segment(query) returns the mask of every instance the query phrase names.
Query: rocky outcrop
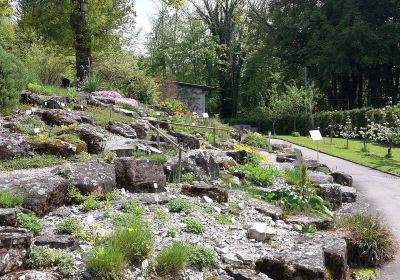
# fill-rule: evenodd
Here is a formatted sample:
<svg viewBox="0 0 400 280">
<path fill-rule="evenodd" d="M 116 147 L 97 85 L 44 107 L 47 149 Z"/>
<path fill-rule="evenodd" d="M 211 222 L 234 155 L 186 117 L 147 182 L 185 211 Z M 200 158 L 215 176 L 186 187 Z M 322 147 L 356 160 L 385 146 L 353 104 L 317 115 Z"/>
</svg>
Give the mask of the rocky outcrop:
<svg viewBox="0 0 400 280">
<path fill-rule="evenodd" d="M 325 184 L 332 184 L 333 182 L 333 177 L 324 173 L 320 172 L 309 171 L 307 172 L 309 180 L 314 184 L 316 185 Z"/>
<path fill-rule="evenodd" d="M 68 180 L 54 173 L 48 167 L 43 169 L 27 170 L 19 170 L 7 172 L 0 172 L 0 190 L 8 190 L 14 193 L 18 193 L 24 197 L 23 207 L 36 213 L 37 215 L 42 216 L 62 205 L 66 203 L 69 186 Z"/>
<path fill-rule="evenodd" d="M 24 268 L 31 244 L 32 238 L 32 234 L 28 230 L 22 229 L 18 229 L 10 227 L 0 227 L 0 275 L 3 275 Z"/>
<path fill-rule="evenodd" d="M 131 192 L 136 192 L 140 193 L 147 192 L 152 193 L 157 192 L 161 192 L 165 191 L 166 181 L 166 177 L 164 173 L 163 167 L 161 163 L 157 161 L 144 159 L 138 160 L 134 158 L 125 157 L 123 158 L 117 158 L 114 163 L 116 176 L 117 188 L 124 188 Z M 155 182 L 157 185 L 157 190 L 155 187 Z"/>
<path fill-rule="evenodd" d="M 74 145 L 59 139 L 56 139 L 50 138 L 45 141 L 32 144 L 35 150 L 39 153 L 41 153 L 57 155 L 65 157 L 69 157 L 74 155 L 77 154 L 77 147 Z"/>
<path fill-rule="evenodd" d="M 334 182 L 345 186 L 352 187 L 353 181 L 353 179 L 351 175 L 350 175 L 343 172 L 337 171 L 330 174 L 333 178 Z"/>
<path fill-rule="evenodd" d="M 40 105 L 41 104 L 41 100 L 39 96 L 30 92 L 26 90 L 21 93 L 20 102 L 26 104 L 36 105 Z"/>
<path fill-rule="evenodd" d="M 243 269 L 227 268 L 227 271 L 229 275 L 233 277 L 234 280 L 273 280 L 264 274 L 250 269 Z"/>
<path fill-rule="evenodd" d="M 250 228 L 248 230 L 247 235 L 249 239 L 253 239 L 257 241 L 264 241 L 269 240 L 275 236 L 277 231 L 273 228 L 268 226 L 266 223 L 257 222 L 252 224 Z"/>
<path fill-rule="evenodd" d="M 195 137 L 190 134 L 182 132 L 170 132 L 169 134 L 177 138 L 179 144 L 184 147 L 192 150 L 201 148 L 200 147 L 200 141 Z"/>
<path fill-rule="evenodd" d="M 140 120 L 136 120 L 135 122 L 130 123 L 130 125 L 135 131 L 139 139 L 145 139 L 147 136 L 150 130 L 148 122 Z"/>
<path fill-rule="evenodd" d="M 342 204 L 343 200 L 342 199 L 342 193 L 341 186 L 337 184 L 320 184 L 319 187 L 319 192 L 318 192 L 321 197 L 330 202 L 334 209 L 335 210 L 340 208 Z"/>
<path fill-rule="evenodd" d="M 28 156 L 31 150 L 31 146 L 23 134 L 16 133 L 12 133 L 7 131 L 0 132 L 0 160 L 4 160 L 13 158 L 17 156 Z"/>
<path fill-rule="evenodd" d="M 319 230 L 324 230 L 333 229 L 334 227 L 334 223 L 333 219 L 329 218 L 312 217 L 304 216 L 289 216 L 285 218 L 286 222 L 291 224 L 306 225 L 313 225 Z"/>
<path fill-rule="evenodd" d="M 80 124 L 75 130 L 75 132 L 79 135 L 82 140 L 86 142 L 87 146 L 88 152 L 92 154 L 96 154 L 100 153 L 105 150 L 104 149 L 107 141 L 107 132 L 104 130 L 100 128 L 87 124 Z"/>
<path fill-rule="evenodd" d="M 21 271 L 8 274 L 0 278 L 0 280 L 58 280 L 65 279 L 56 273 L 47 271 L 28 270 L 26 271 Z"/>
<path fill-rule="evenodd" d="M 64 174 L 70 181 L 82 194 L 89 195 L 89 194 L 103 196 L 107 193 L 112 191 L 116 186 L 116 178 L 114 166 L 103 161 L 99 160 L 85 162 L 72 164 L 67 164 L 57 168 L 54 172 L 56 172 L 60 174 Z"/>
<path fill-rule="evenodd" d="M 118 122 L 113 122 L 108 125 L 107 130 L 108 130 L 112 133 L 120 135 L 124 137 L 132 139 L 136 139 L 137 137 L 136 131 L 130 126 L 126 124 Z"/>
<path fill-rule="evenodd" d="M 45 234 L 36 238 L 34 242 L 36 246 L 46 246 L 50 248 L 57 249 L 66 249 L 71 247 L 75 245 L 75 240 L 71 237 L 73 236 L 65 235 L 59 235 Z"/>
<path fill-rule="evenodd" d="M 275 220 L 281 219 L 283 212 L 280 208 L 260 200 L 255 199 L 251 199 L 249 202 L 250 206 L 254 207 L 257 211 Z"/>
<path fill-rule="evenodd" d="M 61 126 L 59 125 L 64 125 L 68 126 L 77 123 L 81 123 L 82 121 L 81 117 L 80 116 L 66 111 L 61 109 L 53 109 L 49 110 L 44 110 L 41 114 L 42 119 L 46 124 L 51 125 L 56 125 Z"/>
<path fill-rule="evenodd" d="M 356 189 L 352 187 L 340 186 L 341 191 L 342 195 L 342 201 L 345 203 L 352 203 L 356 201 L 357 197 L 357 193 Z"/>
<path fill-rule="evenodd" d="M 215 180 L 219 178 L 219 165 L 216 160 L 212 153 L 214 151 L 206 150 L 192 150 L 182 155 L 182 174 L 187 173 L 192 173 L 195 179 L 201 181 L 206 181 Z M 171 178 L 176 178 L 178 171 L 178 156 L 168 159 L 165 165 L 166 171 Z"/>
<path fill-rule="evenodd" d="M 186 185 L 182 186 L 182 193 L 189 196 L 200 196 L 198 197 L 206 196 L 221 203 L 224 202 L 228 202 L 228 192 L 224 189 L 220 188 L 216 186 L 210 185 L 204 182 L 195 182 L 191 185 Z"/>
<path fill-rule="evenodd" d="M 287 143 L 279 144 L 276 143 L 272 143 L 271 146 L 272 150 L 275 151 L 284 152 L 291 151 L 292 149 L 292 145 Z"/>
<path fill-rule="evenodd" d="M 0 226 L 9 226 L 14 227 L 16 224 L 16 209 L 14 208 L 0 208 Z"/>
<path fill-rule="evenodd" d="M 228 151 L 227 150 L 226 155 L 233 158 L 237 163 L 242 164 L 246 164 L 248 159 L 249 153 L 247 151 L 243 150 L 236 150 L 232 151 Z"/>
</svg>

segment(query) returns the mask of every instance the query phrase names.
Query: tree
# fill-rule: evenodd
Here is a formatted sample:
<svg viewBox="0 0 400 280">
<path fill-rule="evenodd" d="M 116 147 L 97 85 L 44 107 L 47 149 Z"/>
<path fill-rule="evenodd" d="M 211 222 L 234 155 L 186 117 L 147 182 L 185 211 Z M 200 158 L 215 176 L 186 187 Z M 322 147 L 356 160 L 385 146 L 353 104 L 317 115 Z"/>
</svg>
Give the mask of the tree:
<svg viewBox="0 0 400 280">
<path fill-rule="evenodd" d="M 0 47 L 9 47 L 11 41 L 14 34 L 14 28 L 11 20 L 12 10 L 7 0 L 0 0 Z"/>
</svg>

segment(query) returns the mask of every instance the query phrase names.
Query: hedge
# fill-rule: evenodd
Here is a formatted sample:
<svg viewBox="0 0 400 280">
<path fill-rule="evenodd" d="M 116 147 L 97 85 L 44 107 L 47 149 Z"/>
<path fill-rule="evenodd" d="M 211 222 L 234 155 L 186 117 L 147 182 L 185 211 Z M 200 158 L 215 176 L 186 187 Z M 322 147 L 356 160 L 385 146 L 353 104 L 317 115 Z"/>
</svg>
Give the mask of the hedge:
<svg viewBox="0 0 400 280">
<path fill-rule="evenodd" d="M 346 115 L 349 115 L 352 121 L 353 126 L 362 127 L 366 126 L 366 116 L 371 120 L 378 123 L 382 121 L 383 118 L 382 109 L 363 108 L 359 109 L 336 111 L 323 111 L 314 114 L 314 127 L 320 128 L 322 135 L 330 135 L 329 123 L 333 123 L 334 125 L 345 124 Z M 260 132 L 273 131 L 273 127 L 272 122 L 262 108 L 258 109 L 253 109 L 252 112 L 246 115 L 242 115 L 234 119 L 230 119 L 228 122 L 232 125 L 239 124 L 247 124 L 252 126 L 258 128 Z M 275 126 L 275 131 L 277 134 L 288 135 L 292 133 L 294 126 L 292 117 L 285 117 L 276 121 Z M 311 128 L 310 114 L 304 114 L 296 119 L 297 132 L 298 132 L 302 135 L 308 135 L 308 132 Z"/>
</svg>

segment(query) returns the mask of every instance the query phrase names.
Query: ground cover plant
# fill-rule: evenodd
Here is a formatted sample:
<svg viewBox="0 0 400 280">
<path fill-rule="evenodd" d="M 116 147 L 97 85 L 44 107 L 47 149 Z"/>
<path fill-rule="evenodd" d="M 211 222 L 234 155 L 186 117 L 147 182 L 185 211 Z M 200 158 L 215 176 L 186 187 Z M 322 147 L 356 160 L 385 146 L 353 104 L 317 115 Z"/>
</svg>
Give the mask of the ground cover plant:
<svg viewBox="0 0 400 280">
<path fill-rule="evenodd" d="M 30 213 L 28 214 L 24 213 L 19 210 L 17 210 L 16 221 L 17 226 L 23 228 L 27 229 L 33 233 L 33 235 L 39 235 L 41 232 L 43 228 L 43 223 L 34 213 Z"/>
<path fill-rule="evenodd" d="M 14 194 L 13 192 L 5 190 L 6 191 L 0 191 L 0 207 L 7 208 L 11 208 L 19 206 L 21 206 L 24 200 L 24 198 L 23 196 L 18 194 Z"/>
<path fill-rule="evenodd" d="M 72 276 L 74 274 L 75 270 L 73 257 L 71 255 L 58 250 L 51 249 L 47 247 L 42 247 L 32 246 L 27 263 L 28 267 L 34 269 L 46 269 L 54 267 L 57 272 L 66 277 Z"/>
</svg>

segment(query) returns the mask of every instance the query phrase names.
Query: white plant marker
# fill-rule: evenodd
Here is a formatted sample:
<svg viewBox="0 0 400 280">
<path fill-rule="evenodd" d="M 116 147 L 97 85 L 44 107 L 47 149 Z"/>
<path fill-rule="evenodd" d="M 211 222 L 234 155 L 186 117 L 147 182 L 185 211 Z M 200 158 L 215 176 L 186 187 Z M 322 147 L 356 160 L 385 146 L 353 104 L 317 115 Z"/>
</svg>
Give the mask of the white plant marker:
<svg viewBox="0 0 400 280">
<path fill-rule="evenodd" d="M 32 111 L 31 110 L 27 110 L 25 111 L 26 115 L 31 115 L 32 113 Z"/>
<path fill-rule="evenodd" d="M 34 132 L 35 134 L 39 134 L 41 132 L 40 128 L 34 128 Z"/>
</svg>

